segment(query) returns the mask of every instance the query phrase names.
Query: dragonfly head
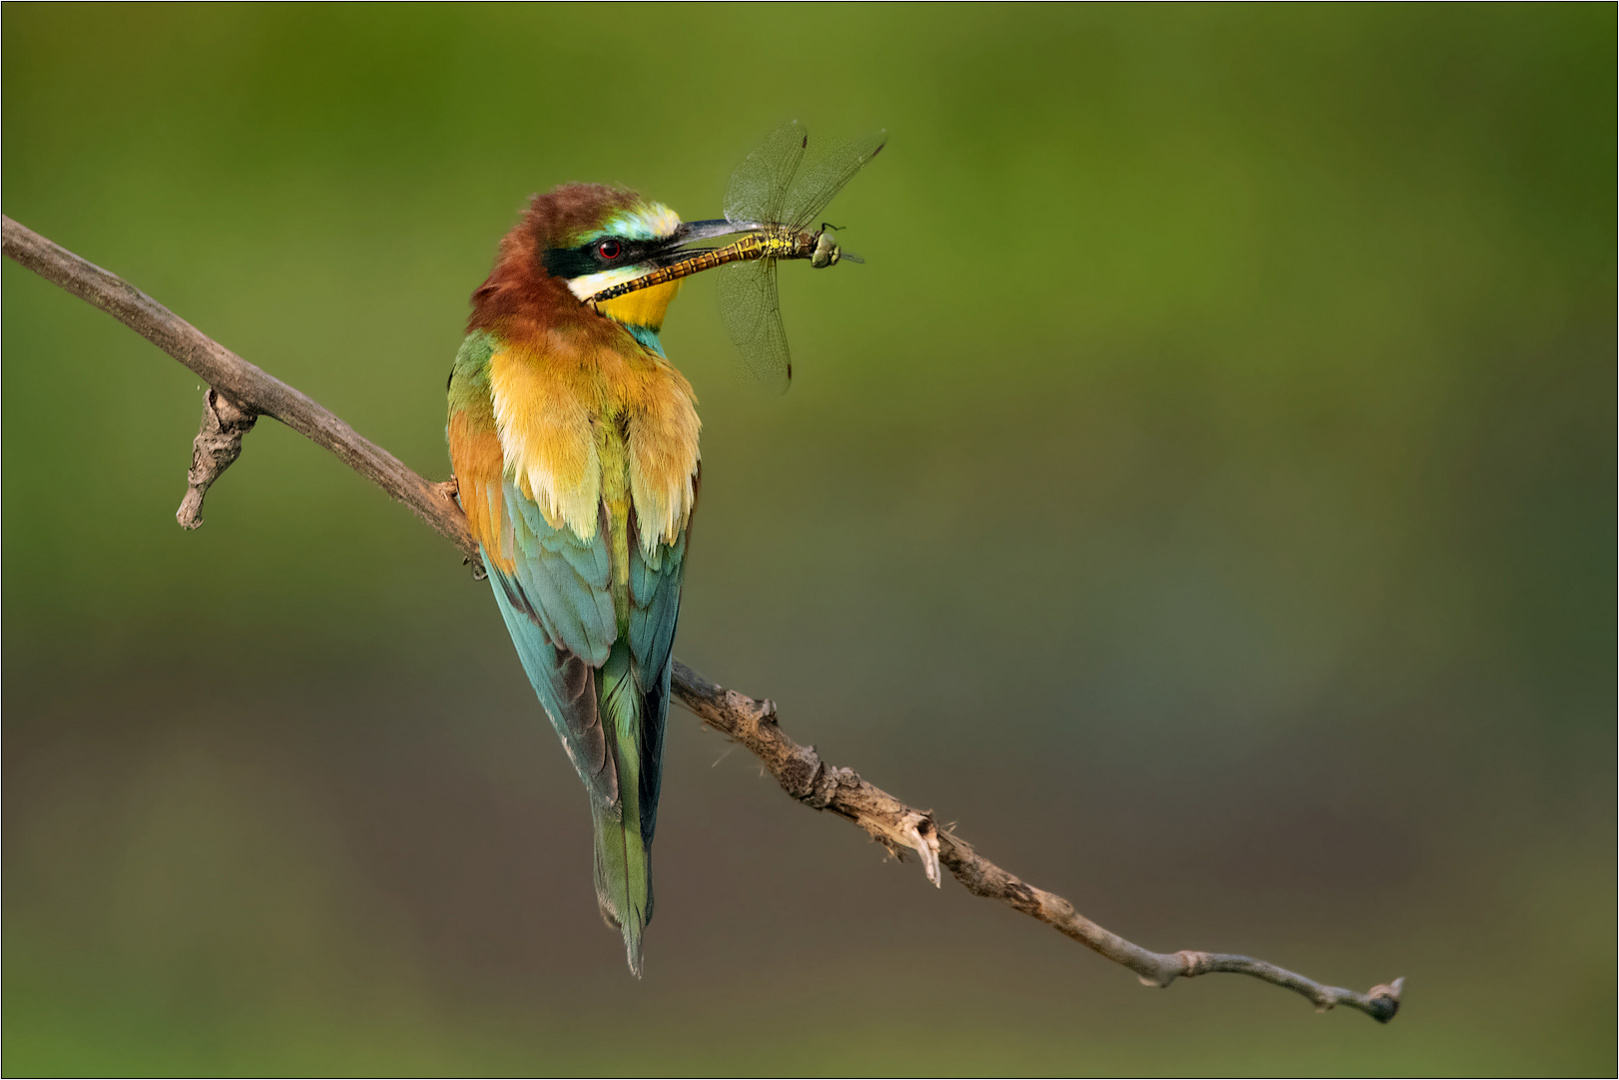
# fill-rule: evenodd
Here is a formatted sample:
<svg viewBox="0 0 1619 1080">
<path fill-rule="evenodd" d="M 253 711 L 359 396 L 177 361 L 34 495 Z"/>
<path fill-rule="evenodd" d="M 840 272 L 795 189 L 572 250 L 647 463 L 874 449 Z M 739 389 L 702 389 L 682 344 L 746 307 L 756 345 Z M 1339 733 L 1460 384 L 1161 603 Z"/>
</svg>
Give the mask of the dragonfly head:
<svg viewBox="0 0 1619 1080">
<path fill-rule="evenodd" d="M 854 253 L 843 250 L 833 237 L 834 226 L 824 225 L 815 235 L 810 257 L 812 268 L 823 268 L 834 265 L 841 261 L 864 263 L 863 259 Z"/>
</svg>

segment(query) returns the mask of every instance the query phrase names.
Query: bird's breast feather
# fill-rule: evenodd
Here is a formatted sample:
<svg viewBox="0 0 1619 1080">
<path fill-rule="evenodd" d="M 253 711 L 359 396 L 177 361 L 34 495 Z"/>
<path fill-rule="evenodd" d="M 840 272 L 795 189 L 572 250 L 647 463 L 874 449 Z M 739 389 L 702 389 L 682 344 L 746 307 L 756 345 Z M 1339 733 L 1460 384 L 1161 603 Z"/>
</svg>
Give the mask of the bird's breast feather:
<svg viewBox="0 0 1619 1080">
<path fill-rule="evenodd" d="M 620 487 L 618 482 L 604 485 L 603 467 L 624 468 L 643 546 L 670 543 L 684 529 L 695 502 L 694 479 L 699 458 L 700 425 L 690 384 L 672 365 L 637 348 L 632 353 L 602 350 L 587 355 L 563 341 L 553 341 L 547 350 L 504 348 L 490 357 L 489 374 L 493 411 L 506 473 L 524 496 L 534 501 L 550 526 L 571 528 L 582 539 L 592 538 L 598 526 L 598 509 L 606 487 Z M 622 453 L 602 456 L 601 445 L 623 439 Z"/>
</svg>

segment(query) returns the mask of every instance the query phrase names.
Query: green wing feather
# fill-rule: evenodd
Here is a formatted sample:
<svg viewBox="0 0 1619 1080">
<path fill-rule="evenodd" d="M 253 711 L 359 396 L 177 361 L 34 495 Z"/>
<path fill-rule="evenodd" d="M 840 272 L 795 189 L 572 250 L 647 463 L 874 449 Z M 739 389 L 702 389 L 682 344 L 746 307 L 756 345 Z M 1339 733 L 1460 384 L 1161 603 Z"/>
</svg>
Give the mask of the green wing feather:
<svg viewBox="0 0 1619 1080">
<path fill-rule="evenodd" d="M 493 590 L 526 673 L 591 796 L 598 903 L 607 922 L 621 930 L 631 971 L 640 974 L 642 934 L 654 911 L 649 859 L 661 786 L 661 760 L 685 552 L 685 534 L 647 554 L 632 542 L 629 563 L 629 618 L 621 637 L 613 611 L 611 569 L 606 527 L 586 542 L 566 527 L 550 528 L 535 505 L 507 482 L 503 491 L 504 510 L 517 541 L 512 572 L 491 571 Z"/>
<path fill-rule="evenodd" d="M 637 683 L 642 695 L 642 760 L 640 814 L 645 844 L 652 844 L 661 784 L 661 758 L 672 671 L 672 645 L 677 627 L 686 548 L 686 531 L 682 531 L 672 545 L 660 545 L 649 555 L 644 555 L 639 545 L 632 545 L 630 561 L 631 609 L 628 636 Z"/>
<path fill-rule="evenodd" d="M 504 485 L 504 509 L 516 542 L 513 571 L 490 570 L 491 585 L 522 664 L 539 699 L 596 806 L 615 807 L 619 800 L 618 782 L 601 716 L 593 674 L 607 659 L 617 633 L 610 592 L 610 560 L 602 531 L 591 541 L 582 540 L 568 528 L 550 528 L 534 505 L 509 482 Z"/>
</svg>

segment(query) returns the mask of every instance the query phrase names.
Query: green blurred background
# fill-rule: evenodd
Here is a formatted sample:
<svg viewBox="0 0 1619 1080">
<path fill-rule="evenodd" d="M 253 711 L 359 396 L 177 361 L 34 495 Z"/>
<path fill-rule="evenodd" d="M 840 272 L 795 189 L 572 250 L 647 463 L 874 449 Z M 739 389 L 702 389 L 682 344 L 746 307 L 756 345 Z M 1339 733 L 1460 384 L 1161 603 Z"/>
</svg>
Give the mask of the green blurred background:
<svg viewBox="0 0 1619 1080">
<path fill-rule="evenodd" d="M 1407 1010 L 1388 1028 L 1242 978 L 1209 977 L 1158 992 L 1034 922 L 890 862 L 855 828 L 801 808 L 686 712 L 672 713 L 647 977 L 637 984 L 594 909 L 584 797 L 530 693 L 491 599 L 447 544 L 327 455 L 271 421 L 260 424 L 193 535 L 173 524 L 201 401 L 197 379 L 115 322 L 8 262 L 4 266 L 4 1046 L 8 1073 L 1610 1073 L 1615 1069 L 1615 11 L 1613 7 L 84 7 L 6 5 L 3 18 L 4 212 L 146 289 L 215 338 L 312 395 L 428 476 L 445 477 L 442 388 L 473 290 L 529 193 L 575 178 L 629 183 L 691 217 L 716 216 L 730 168 L 773 126 L 796 115 L 821 137 L 888 127 L 890 146 L 829 212 L 866 267 L 781 274 L 798 380 L 781 399 L 743 381 L 717 318 L 712 281 L 695 280 L 673 310 L 664 341 L 703 399 L 705 488 L 676 653 L 713 678 L 777 700 L 790 733 L 946 820 L 993 858 L 1147 946 L 1245 951 L 1354 989 L 1407 975 Z"/>
</svg>

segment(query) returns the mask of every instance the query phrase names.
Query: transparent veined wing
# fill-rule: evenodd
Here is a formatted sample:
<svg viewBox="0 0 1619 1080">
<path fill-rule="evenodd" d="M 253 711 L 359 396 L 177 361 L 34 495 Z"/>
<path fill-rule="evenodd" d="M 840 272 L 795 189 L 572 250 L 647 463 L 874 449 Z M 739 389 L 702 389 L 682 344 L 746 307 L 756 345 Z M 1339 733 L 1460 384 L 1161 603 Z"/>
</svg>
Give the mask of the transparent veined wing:
<svg viewBox="0 0 1619 1080">
<path fill-rule="evenodd" d="M 886 140 L 886 131 L 879 131 L 862 138 L 839 145 L 810 164 L 792 185 L 777 219 L 797 230 L 807 228 L 848 181 L 884 147 Z"/>
<path fill-rule="evenodd" d="M 883 131 L 836 147 L 801 172 L 808 138 L 805 129 L 796 119 L 778 128 L 737 167 L 727 188 L 724 211 L 728 222 L 757 226 L 774 237 L 788 230 L 807 236 L 806 228 L 857 171 L 882 149 L 887 135 Z M 720 266 L 717 281 L 721 314 L 729 334 L 750 372 L 761 381 L 783 392 L 791 379 L 791 359 L 777 295 L 777 257 L 773 255 Z M 807 246 L 788 258 L 810 258 Z M 842 254 L 852 262 L 863 261 L 851 253 Z"/>
<path fill-rule="evenodd" d="M 715 271 L 721 314 L 729 335 L 750 373 L 761 382 L 778 392 L 786 391 L 791 377 L 791 359 L 778 301 L 776 259 L 731 263 Z"/>
<path fill-rule="evenodd" d="M 734 222 L 773 223 L 779 221 L 786 194 L 801 163 L 807 142 L 807 132 L 796 119 L 781 126 L 749 154 L 733 173 L 726 193 L 724 211 L 727 220 Z"/>
</svg>

